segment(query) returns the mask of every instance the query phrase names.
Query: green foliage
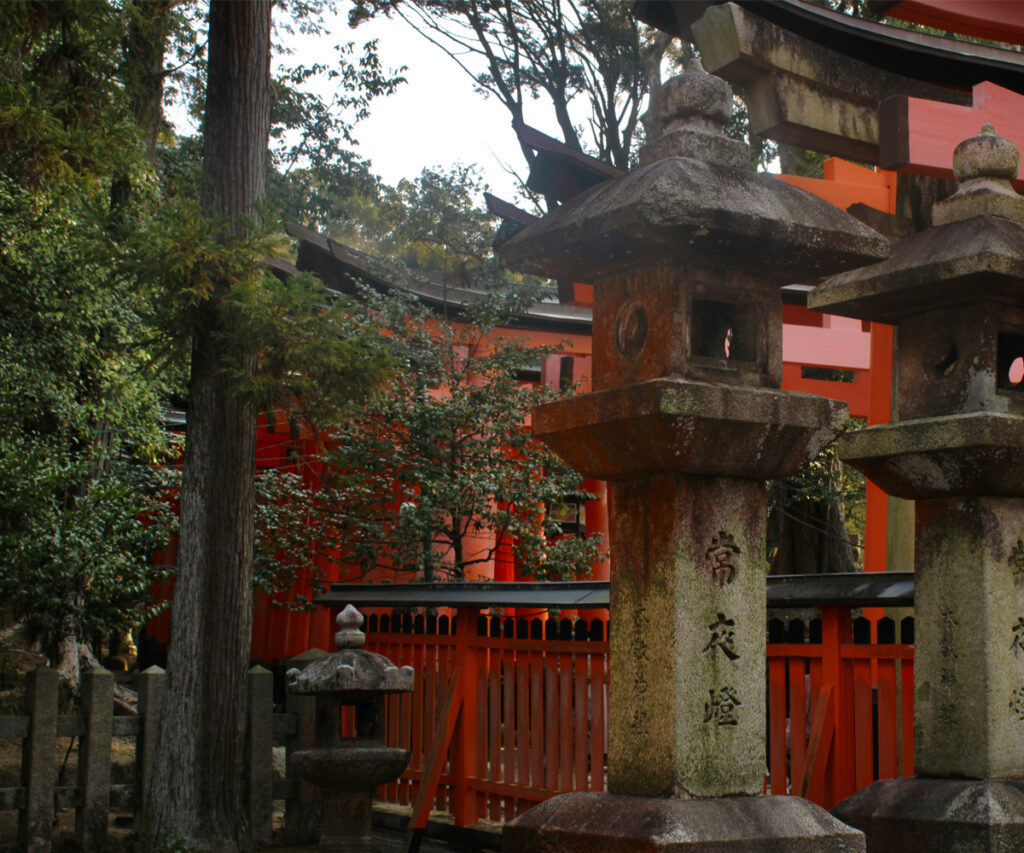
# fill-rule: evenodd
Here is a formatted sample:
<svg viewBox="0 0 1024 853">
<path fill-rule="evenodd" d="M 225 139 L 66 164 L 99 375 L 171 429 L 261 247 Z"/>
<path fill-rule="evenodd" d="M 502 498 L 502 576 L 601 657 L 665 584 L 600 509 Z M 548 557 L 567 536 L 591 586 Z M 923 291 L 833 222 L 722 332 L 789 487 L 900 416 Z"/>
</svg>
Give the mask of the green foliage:
<svg viewBox="0 0 1024 853">
<path fill-rule="evenodd" d="M 860 543 L 864 542 L 865 522 L 865 478 L 859 471 L 840 462 L 834 441 L 828 445 L 798 473 L 784 480 L 770 481 L 768 485 L 768 551 L 773 563 L 781 563 L 788 571 L 795 566 L 817 572 L 852 571 L 863 564 L 860 552 L 854 553 L 848 544 L 852 538 Z"/>
<path fill-rule="evenodd" d="M 583 499 L 580 477 L 533 437 L 526 425 L 532 407 L 553 395 L 548 388 L 523 387 L 516 376 L 550 352 L 528 347 L 520 340 L 497 340 L 491 322 L 498 311 L 488 298 L 469 312 L 466 325 L 440 321 L 409 299 L 381 296 L 366 290 L 364 315 L 385 330 L 400 367 L 392 381 L 373 398 L 360 416 L 326 431 L 324 487 L 304 498 L 306 528 L 323 551 L 359 566 L 364 573 L 383 566 L 429 579 L 460 579 L 494 557 L 494 543 L 476 540 L 490 530 L 513 541 L 518 563 L 537 579 L 559 579 L 586 575 L 598 554 L 599 541 L 563 536 L 549 511 L 568 499 Z M 279 539 L 274 550 L 286 552 L 297 543 Z"/>
<path fill-rule="evenodd" d="M 174 476 L 151 463 L 164 460 L 169 450 L 159 405 L 162 386 L 151 373 L 148 353 L 138 344 L 144 332 L 137 281 L 116 273 L 110 264 L 106 193 L 65 187 L 64 194 L 31 193 L 6 177 L 0 177 L 0 280 L 5 281 L 6 297 L 0 309 L 0 598 L 39 635 L 51 657 L 61 639 L 69 635 L 81 640 L 138 625 L 149 611 L 148 587 L 160 574 L 150 565 L 152 553 L 164 545 L 174 523 L 166 498 Z"/>
</svg>

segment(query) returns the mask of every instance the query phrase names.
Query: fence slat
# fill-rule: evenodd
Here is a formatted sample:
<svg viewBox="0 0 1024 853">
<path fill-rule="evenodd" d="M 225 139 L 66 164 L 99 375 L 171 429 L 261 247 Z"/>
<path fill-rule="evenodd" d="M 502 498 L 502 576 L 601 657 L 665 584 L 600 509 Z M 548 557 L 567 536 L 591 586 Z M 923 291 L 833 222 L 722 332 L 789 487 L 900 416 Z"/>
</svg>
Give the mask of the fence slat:
<svg viewBox="0 0 1024 853">
<path fill-rule="evenodd" d="M 574 713 L 573 746 L 575 761 L 574 767 L 575 773 L 574 790 L 581 791 L 587 789 L 586 765 L 588 752 L 587 747 L 587 706 L 586 659 L 584 655 L 574 655 L 573 661 L 575 670 L 574 687 Z"/>
<path fill-rule="evenodd" d="M 487 707 L 489 652 L 486 648 L 476 647 L 471 650 L 478 658 L 477 692 L 475 698 L 479 710 L 478 717 L 474 759 L 472 767 L 473 774 L 476 779 L 487 779 L 488 739 L 488 722 Z M 488 817 L 488 796 L 474 784 L 471 795 L 476 799 L 475 811 L 481 817 Z"/>
<path fill-rule="evenodd" d="M 529 706 L 529 655 L 518 655 L 514 672 L 516 687 L 515 735 L 516 773 L 515 781 L 521 786 L 529 788 L 529 737 L 530 733 L 529 724 L 530 711 Z M 522 808 L 517 801 L 516 809 Z"/>
<path fill-rule="evenodd" d="M 81 707 L 84 724 L 84 732 L 80 739 L 78 758 L 78 782 L 81 792 L 81 806 L 76 810 L 75 839 L 86 850 L 99 849 L 106 846 L 110 789 L 114 675 L 102 667 L 97 667 L 83 673 L 81 684 Z"/>
<path fill-rule="evenodd" d="M 572 748 L 573 744 L 572 735 L 573 726 L 572 707 L 572 656 L 568 654 L 561 654 L 560 659 L 559 686 L 559 711 L 558 715 L 559 737 L 559 790 L 563 792 L 569 792 L 574 790 L 572 776 Z"/>
<path fill-rule="evenodd" d="M 23 739 L 29 736 L 31 718 L 28 716 L 11 716 L 10 717 L 0 716 L 0 739 Z"/>
<path fill-rule="evenodd" d="M 791 790 L 795 791 L 796 786 L 795 781 L 803 776 L 805 768 L 806 747 L 808 738 L 807 727 L 807 677 L 805 673 L 805 661 L 802 659 L 790 660 L 789 667 L 790 747 L 790 760 Z"/>
<path fill-rule="evenodd" d="M 544 787 L 549 790 L 558 790 L 558 760 L 559 720 L 557 711 L 558 669 L 559 655 L 549 654 L 544 656 L 544 709 L 545 729 L 544 752 Z"/>
<path fill-rule="evenodd" d="M 510 650 L 502 654 L 502 704 L 503 718 L 502 722 L 503 762 L 503 773 L 501 781 L 510 784 L 515 782 L 515 680 L 515 670 L 513 652 Z M 503 802 L 504 820 L 511 820 L 515 813 L 515 801 L 509 797 L 505 797 Z"/>
<path fill-rule="evenodd" d="M 489 667 L 488 682 L 488 771 L 485 777 L 490 783 L 502 780 L 501 763 L 501 745 L 502 741 L 501 720 L 501 651 L 488 650 Z M 501 821 L 501 800 L 497 794 L 488 794 L 489 807 L 488 812 L 490 820 Z"/>
<path fill-rule="evenodd" d="M 606 698 L 604 668 L 606 659 L 604 655 L 592 654 L 588 656 L 590 676 L 591 713 L 590 718 L 590 769 L 591 779 L 590 790 L 601 791 L 606 787 L 604 769 L 605 747 Z"/>
<path fill-rule="evenodd" d="M 787 786 L 786 771 L 787 754 L 786 743 L 786 675 L 785 660 L 772 658 L 768 662 L 769 738 L 768 744 L 770 760 L 770 782 L 772 794 L 785 794 Z"/>
<path fill-rule="evenodd" d="M 914 660 L 906 660 L 901 663 L 900 675 L 901 679 L 901 716 L 902 726 L 901 737 L 902 751 L 901 772 L 904 777 L 912 777 L 914 772 L 913 726 L 914 716 Z"/>
<path fill-rule="evenodd" d="M 39 667 L 28 675 L 25 698 L 25 712 L 31 719 L 28 736 L 22 747 L 22 772 L 21 785 L 24 790 L 25 804 L 19 819 L 19 842 L 28 853 L 48 853 L 51 849 L 51 830 L 54 818 L 54 792 L 57 769 L 55 761 L 59 677 L 56 671 L 45 667 Z"/>
<path fill-rule="evenodd" d="M 542 660 L 539 654 L 533 652 L 530 656 L 530 719 L 528 720 L 530 761 L 530 784 L 532 788 L 539 789 L 544 785 L 543 768 L 544 723 L 542 685 Z"/>
<path fill-rule="evenodd" d="M 898 754 L 897 750 L 898 714 L 895 669 L 895 661 L 878 661 L 878 779 L 895 778 L 898 774 Z"/>
<path fill-rule="evenodd" d="M 857 660 L 853 662 L 854 714 L 854 729 L 853 733 L 855 776 L 854 785 L 857 790 L 873 782 L 874 758 L 874 746 L 872 704 L 871 661 L 865 660 Z"/>
</svg>

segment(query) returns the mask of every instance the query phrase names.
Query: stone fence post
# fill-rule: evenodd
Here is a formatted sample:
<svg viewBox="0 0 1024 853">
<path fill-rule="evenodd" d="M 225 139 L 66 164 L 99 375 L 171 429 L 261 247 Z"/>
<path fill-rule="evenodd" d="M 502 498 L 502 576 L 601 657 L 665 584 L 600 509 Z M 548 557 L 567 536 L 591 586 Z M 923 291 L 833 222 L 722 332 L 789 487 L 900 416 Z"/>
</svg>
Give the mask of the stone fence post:
<svg viewBox="0 0 1024 853">
<path fill-rule="evenodd" d="M 23 745 L 21 769 L 21 785 L 24 790 L 25 802 L 19 817 L 19 841 L 26 853 L 48 853 L 51 849 L 51 835 L 54 816 L 54 792 L 57 769 L 54 757 L 56 747 L 59 677 L 55 670 L 45 667 L 40 667 L 28 675 L 25 699 L 25 714 L 29 716 L 29 733 Z"/>
<path fill-rule="evenodd" d="M 76 812 L 75 838 L 84 850 L 102 849 L 106 842 L 109 810 L 111 766 L 111 746 L 113 730 L 113 705 L 114 675 L 100 666 L 83 673 L 81 712 L 84 718 L 78 756 L 78 783 L 81 793 L 80 805 Z"/>
<path fill-rule="evenodd" d="M 253 842 L 259 846 L 269 846 L 272 836 L 273 796 L 273 770 L 272 761 L 273 739 L 273 674 L 261 665 L 251 667 L 247 677 L 249 728 L 248 746 L 249 784 L 248 804 L 250 825 Z"/>
<path fill-rule="evenodd" d="M 150 666 L 138 676 L 138 709 L 140 720 L 140 725 L 136 743 L 135 786 L 135 818 L 134 827 L 137 833 L 143 831 L 143 815 L 151 784 L 153 767 L 156 751 L 159 723 L 166 680 L 165 670 L 157 666 Z"/>
</svg>

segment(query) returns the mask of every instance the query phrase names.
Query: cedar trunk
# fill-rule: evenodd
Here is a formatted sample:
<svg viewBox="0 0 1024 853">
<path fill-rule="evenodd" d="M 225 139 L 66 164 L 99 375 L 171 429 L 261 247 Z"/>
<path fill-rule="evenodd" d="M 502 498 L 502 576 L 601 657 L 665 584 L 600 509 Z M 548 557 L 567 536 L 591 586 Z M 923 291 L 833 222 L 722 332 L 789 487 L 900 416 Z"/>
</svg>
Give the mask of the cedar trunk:
<svg viewBox="0 0 1024 853">
<path fill-rule="evenodd" d="M 232 284 L 218 281 L 213 296 L 200 309 L 193 337 L 187 432 L 181 500 L 181 523 L 168 664 L 168 682 L 146 831 L 159 841 L 186 837 L 194 850 L 237 851 L 251 848 L 244 805 L 246 783 L 243 765 L 246 714 L 244 684 L 248 664 L 252 615 L 253 490 L 256 411 L 237 386 L 255 366 L 255 353 L 242 351 L 225 336 L 220 302 Z M 204 215 L 226 222 L 228 229 L 240 234 L 255 219 L 264 191 L 269 119 L 270 0 L 214 1 L 210 6 L 208 68 L 202 201 Z M 241 380 L 224 369 L 229 359 L 243 371 Z"/>
</svg>

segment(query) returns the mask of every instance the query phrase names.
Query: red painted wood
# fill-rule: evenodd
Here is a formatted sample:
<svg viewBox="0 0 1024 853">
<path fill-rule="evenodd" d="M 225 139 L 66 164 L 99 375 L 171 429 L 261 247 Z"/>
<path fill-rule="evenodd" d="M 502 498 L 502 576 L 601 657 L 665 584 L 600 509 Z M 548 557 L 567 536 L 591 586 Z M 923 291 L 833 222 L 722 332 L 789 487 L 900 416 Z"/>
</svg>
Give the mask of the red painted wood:
<svg viewBox="0 0 1024 853">
<path fill-rule="evenodd" d="M 1014 142 L 1020 147 L 1024 146 L 1024 95 L 986 81 L 972 87 L 973 102 L 970 107 L 903 96 L 899 96 L 882 103 L 879 110 L 880 153 L 887 160 L 882 165 L 887 168 L 948 179 L 953 179 L 952 162 L 954 148 L 962 141 L 978 134 L 985 123 L 992 123 L 999 135 Z M 1018 189 L 1024 188 L 1024 179 L 1013 182 Z"/>
<path fill-rule="evenodd" d="M 897 747 L 898 729 L 898 710 L 896 680 L 896 662 L 889 660 L 878 660 L 877 664 L 878 676 L 878 700 L 877 704 L 878 726 L 878 741 L 877 745 L 878 765 L 878 778 L 882 779 L 898 777 L 898 751 Z"/>
<path fill-rule="evenodd" d="M 606 656 L 593 654 L 589 656 L 591 708 L 590 717 L 590 770 L 591 774 L 590 791 L 601 791 L 605 789 L 605 758 L 606 754 L 605 739 L 607 701 L 605 673 Z"/>
<path fill-rule="evenodd" d="M 782 659 L 772 659 L 768 661 L 769 745 L 770 763 L 769 767 L 771 794 L 785 794 L 787 790 L 787 775 L 786 768 L 788 753 L 786 741 L 786 662 Z"/>
<path fill-rule="evenodd" d="M 855 791 L 874 781 L 874 748 L 872 702 L 871 662 L 867 660 L 858 660 L 853 663 L 854 714 L 854 755 Z"/>
<path fill-rule="evenodd" d="M 574 786 L 572 790 L 583 791 L 588 789 L 587 776 L 587 758 L 588 754 L 587 743 L 587 694 L 586 661 L 585 655 L 574 655 L 575 676 L 574 681 L 574 723 L 572 734 L 574 761 Z"/>
<path fill-rule="evenodd" d="M 475 700 L 478 711 L 478 719 L 473 758 L 470 771 L 474 780 L 487 778 L 488 772 L 487 764 L 488 758 L 488 721 L 487 712 L 488 682 L 487 677 L 488 651 L 474 648 L 473 652 L 477 657 L 477 687 Z M 489 817 L 489 797 L 474 785 L 473 794 L 476 800 L 474 808 L 480 817 Z"/>
<path fill-rule="evenodd" d="M 515 669 L 516 693 L 515 748 L 517 761 L 515 781 L 522 786 L 529 787 L 529 743 L 530 729 L 529 684 L 529 668 L 527 655 L 517 656 Z"/>
<path fill-rule="evenodd" d="M 912 660 L 904 660 L 900 667 L 901 719 L 902 723 L 901 740 L 901 775 L 905 777 L 912 777 L 914 772 L 913 726 L 914 716 L 914 665 Z"/>
<path fill-rule="evenodd" d="M 808 737 L 807 726 L 807 678 L 805 674 L 805 661 L 801 659 L 789 660 L 789 696 L 790 718 L 790 769 L 792 781 L 801 778 L 805 770 L 806 750 Z"/>
<path fill-rule="evenodd" d="M 481 674 L 473 690 L 455 690 L 465 699 L 472 695 L 478 724 L 466 733 L 457 721 L 447 764 L 442 755 L 440 771 L 429 772 L 424 753 L 434 753 L 442 709 L 424 707 L 424 697 L 433 682 L 433 704 L 448 694 L 450 665 L 458 663 L 459 635 L 371 634 L 367 647 L 385 653 L 399 664 L 409 662 L 418 667 L 418 687 L 408 699 L 408 712 L 388 711 L 397 731 L 388 740 L 410 748 L 419 737 L 412 764 L 397 786 L 388 786 L 381 794 L 394 803 L 430 796 L 423 789 L 423 778 L 436 775 L 434 805 L 465 814 L 458 806 L 460 785 L 468 801 L 477 801 L 477 816 L 509 821 L 530 806 L 560 791 L 604 789 L 604 734 L 607 643 L 562 641 L 555 644 L 568 650 L 542 654 L 543 641 L 470 636 L 466 645 Z M 841 798 L 846 776 L 850 787 L 872 780 L 876 753 L 881 776 L 912 772 L 912 645 L 871 646 L 850 644 L 850 613 L 842 608 L 825 608 L 822 613 L 823 644 L 770 644 L 767 649 L 769 684 L 769 736 L 772 747 L 772 792 L 805 790 L 817 803 L 830 807 Z M 467 737 L 473 752 L 461 783 L 456 742 Z M 873 739 L 871 712 L 873 686 L 878 688 L 878 740 Z M 789 783 L 786 779 L 786 752 L 774 748 L 788 740 Z M 848 742 L 848 759 L 842 764 L 843 742 Z M 836 726 L 848 714 L 850 727 Z M 816 697 L 808 712 L 807 695 Z M 416 726 L 417 707 L 422 725 Z M 832 696 L 823 706 L 821 696 Z"/>
<path fill-rule="evenodd" d="M 449 685 L 449 689 L 457 691 L 462 709 L 460 723 L 452 746 L 451 771 L 455 781 L 452 793 L 452 813 L 457 825 L 470 825 L 478 822 L 477 799 L 469 787 L 469 778 L 478 774 L 475 761 L 480 710 L 477 700 L 477 685 L 479 677 L 479 660 L 473 645 L 476 638 L 476 628 L 478 608 L 459 608 L 456 618 L 456 641 L 454 661 L 455 671 L 464 673 L 461 681 L 457 679 Z"/>
<path fill-rule="evenodd" d="M 488 675 L 488 747 L 487 778 L 499 777 L 501 773 L 501 749 L 502 741 L 501 718 L 501 652 L 487 650 L 490 669 Z M 488 813 L 491 820 L 501 820 L 501 800 L 493 793 L 488 799 Z"/>
<path fill-rule="evenodd" d="M 422 783 L 414 804 L 408 825 L 410 829 L 422 829 L 426 827 L 432 803 L 436 804 L 435 794 L 438 790 L 445 755 L 451 742 L 462 707 L 461 697 L 458 685 L 461 670 L 457 668 L 453 673 L 452 686 L 447 692 L 439 709 L 439 723 L 424 766 Z"/>
<path fill-rule="evenodd" d="M 573 676 L 571 663 L 572 659 L 570 655 L 564 654 L 560 656 L 559 683 L 559 712 L 558 716 L 559 738 L 559 790 L 567 792 L 575 790 L 573 786 L 572 771 L 572 748 L 573 744 L 572 735 L 573 726 L 572 709 L 572 682 Z"/>
<path fill-rule="evenodd" d="M 502 779 L 506 782 L 512 782 L 516 780 L 515 769 L 515 756 L 516 752 L 515 735 L 515 671 L 513 653 L 510 651 L 503 655 L 502 666 L 503 673 L 502 690 L 503 724 L 503 744 L 504 758 Z M 503 804 L 505 818 L 509 819 L 515 812 L 513 799 L 506 797 Z"/>
<path fill-rule="evenodd" d="M 946 31 L 959 33 L 1002 42 L 1024 44 L 1024 4 L 1010 0 L 904 0 L 885 10 L 885 15 Z"/>
<path fill-rule="evenodd" d="M 804 796 L 820 804 L 825 797 L 825 789 L 827 777 L 828 758 L 834 742 L 835 722 L 833 687 L 829 684 L 825 684 L 813 693 L 811 709 L 811 728 L 809 738 L 805 771 L 795 792 L 797 796 Z"/>
<path fill-rule="evenodd" d="M 530 683 L 530 718 L 529 722 L 530 787 L 537 789 L 544 788 L 543 764 L 544 727 L 545 721 L 543 710 L 543 664 L 541 656 L 534 652 L 529 659 Z"/>
</svg>

